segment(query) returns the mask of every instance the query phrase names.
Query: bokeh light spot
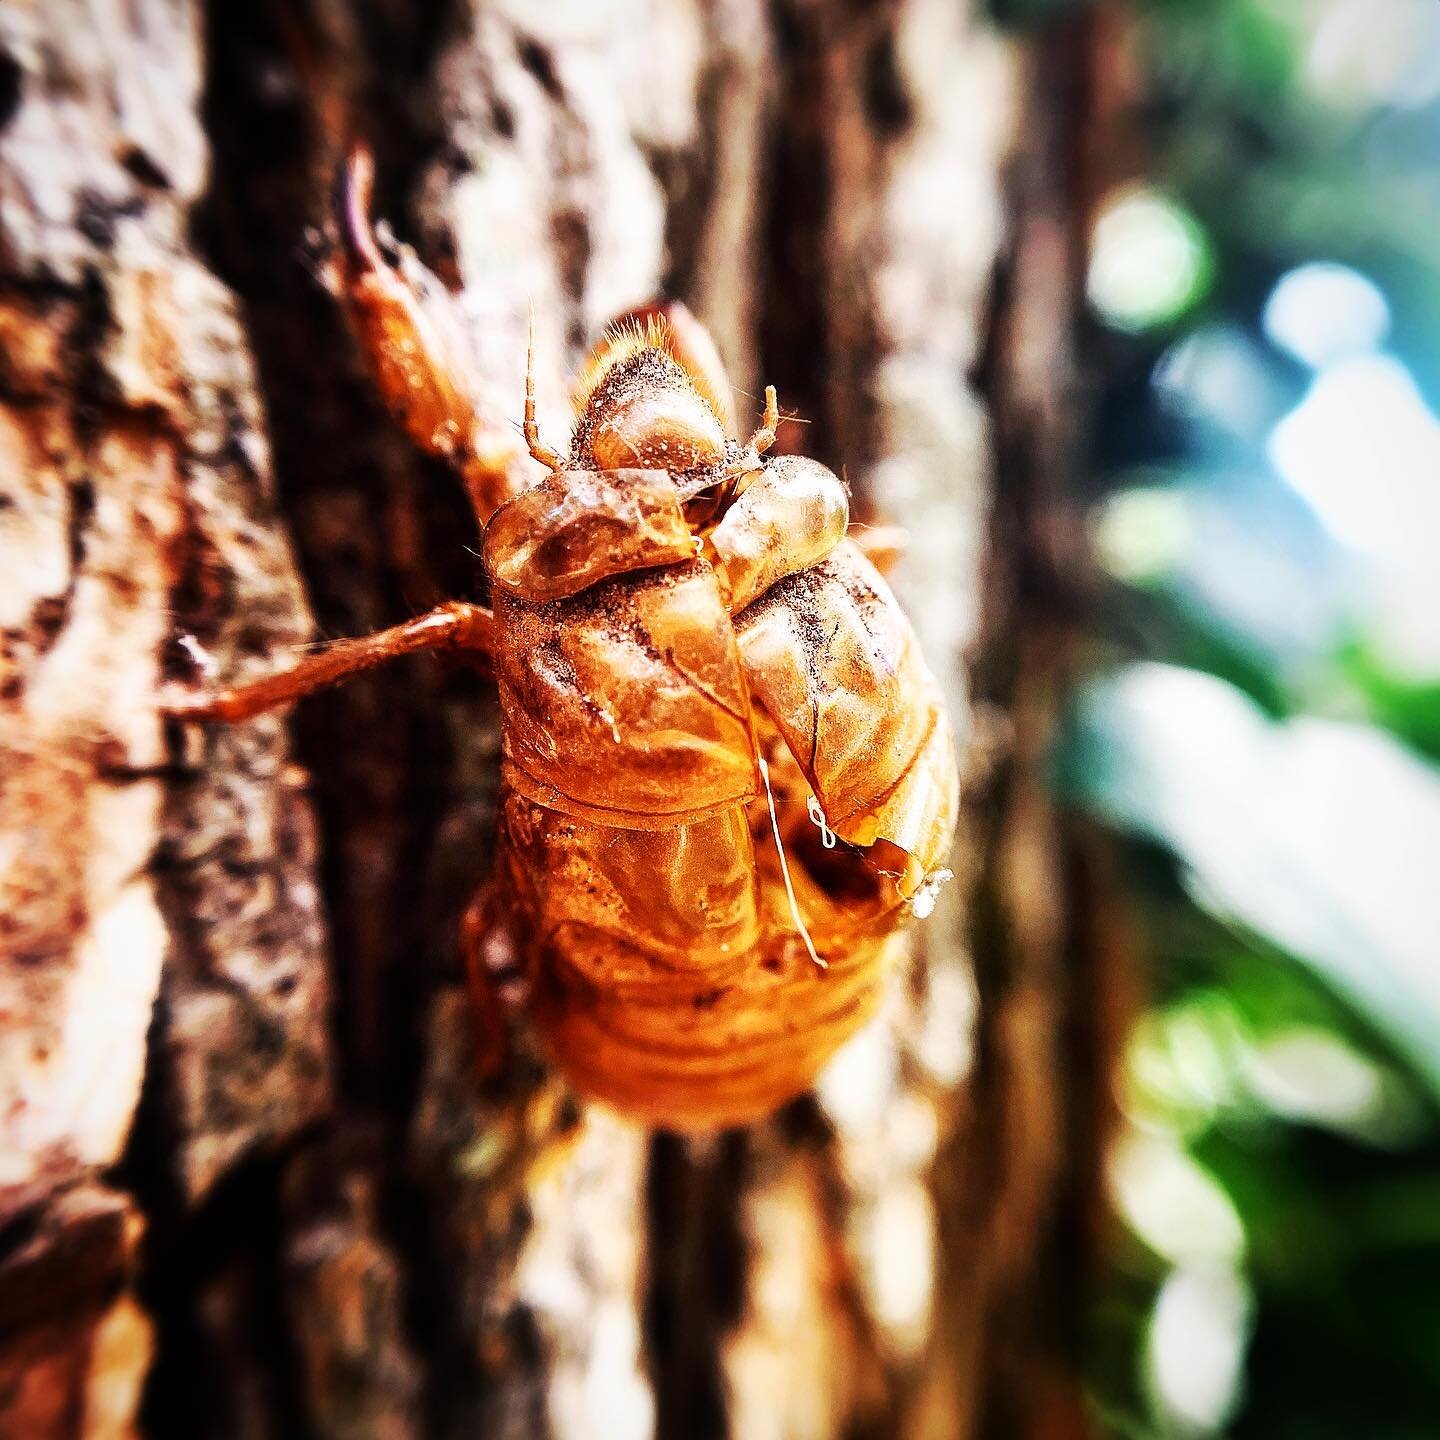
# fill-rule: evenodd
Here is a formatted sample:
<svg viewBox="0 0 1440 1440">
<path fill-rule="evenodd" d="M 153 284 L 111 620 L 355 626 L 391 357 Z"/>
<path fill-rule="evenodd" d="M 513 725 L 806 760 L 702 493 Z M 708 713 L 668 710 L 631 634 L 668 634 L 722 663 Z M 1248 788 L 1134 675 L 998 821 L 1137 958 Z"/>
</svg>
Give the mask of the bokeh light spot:
<svg viewBox="0 0 1440 1440">
<path fill-rule="evenodd" d="M 1116 1143 L 1109 1160 L 1109 1182 L 1118 1207 L 1133 1231 L 1156 1253 L 1179 1265 L 1190 1261 L 1229 1262 L 1239 1260 L 1244 1248 L 1244 1231 L 1236 1208 L 1224 1190 L 1169 1136 L 1131 1131 Z"/>
<path fill-rule="evenodd" d="M 1390 311 L 1382 292 L 1367 277 L 1346 266 L 1328 262 L 1315 262 L 1295 268 L 1283 276 L 1271 294 L 1263 314 L 1264 330 L 1273 343 L 1315 370 L 1345 356 L 1380 348 L 1390 328 Z"/>
<path fill-rule="evenodd" d="M 1121 330 L 1139 331 L 1172 321 L 1191 306 L 1208 287 L 1214 264 L 1209 240 L 1192 214 L 1170 195 L 1145 187 L 1129 187 L 1114 194 L 1102 208 L 1093 228 L 1086 295 L 1105 322 Z"/>
<path fill-rule="evenodd" d="M 1329 0 L 1319 6 L 1319 21 L 1304 61 L 1304 74 L 1311 92 L 1321 101 L 1340 111 L 1358 112 L 1385 105 L 1416 109 L 1440 96 L 1440 6 L 1433 0 Z"/>
<path fill-rule="evenodd" d="M 1334 535 L 1343 542 L 1390 561 L 1421 534 L 1428 550 L 1440 528 L 1440 420 L 1430 411 L 1407 369 L 1392 356 L 1358 356 L 1326 367 L 1299 405 L 1278 423 L 1269 441 L 1269 456 L 1279 473 L 1308 501 Z"/>
<path fill-rule="evenodd" d="M 1233 1412 L 1238 1398 L 1253 1301 L 1248 1285 L 1236 1271 L 1227 1267 L 1177 1269 L 1168 1276 L 1160 1291 L 1152 1317 L 1147 1356 L 1149 1379 L 1156 1402 L 1171 1422 L 1191 1432 L 1209 1433 L 1220 1429 Z"/>
<path fill-rule="evenodd" d="M 1134 584 L 1158 579 L 1171 572 L 1186 553 L 1192 531 L 1186 496 L 1178 491 L 1147 488 L 1118 492 L 1099 507 L 1092 524 L 1092 540 L 1099 562 L 1114 578 Z"/>
</svg>

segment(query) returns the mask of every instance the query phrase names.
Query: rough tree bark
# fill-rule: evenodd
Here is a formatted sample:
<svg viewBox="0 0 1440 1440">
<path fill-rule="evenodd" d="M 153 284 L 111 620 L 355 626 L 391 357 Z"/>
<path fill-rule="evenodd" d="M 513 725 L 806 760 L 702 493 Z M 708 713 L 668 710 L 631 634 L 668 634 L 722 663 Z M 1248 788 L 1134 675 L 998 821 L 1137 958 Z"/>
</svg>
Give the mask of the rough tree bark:
<svg viewBox="0 0 1440 1440">
<path fill-rule="evenodd" d="M 647 0 L 547 7 L 512 0 L 7 0 L 0 4 L 0 1095 L 0 1436 L 956 1436 L 1041 1429 L 995 1426 L 984 1334 L 997 1300 L 992 1240 L 1026 1249 L 1055 1186 L 1048 1159 L 1020 1185 L 1035 1203 L 996 1229 L 1004 1145 L 993 1110 L 1036 1056 L 1027 1094 L 1054 1107 L 1057 1016 L 989 963 L 998 1015 L 979 1029 L 969 936 L 997 792 L 988 782 L 1014 677 L 972 702 L 968 664 L 980 643 L 993 478 L 987 407 L 971 375 L 1017 384 L 1015 331 L 990 336 L 992 274 L 1005 237 L 1001 174 L 1019 91 L 1015 58 L 967 0 Z M 477 1100 L 454 935 L 462 902 L 487 869 L 499 728 L 484 680 L 412 659 L 278 717 L 200 737 L 167 735 L 155 714 L 156 688 L 207 656 L 226 677 L 262 670 L 309 639 L 370 631 L 473 587 L 473 540 L 454 478 L 415 455 L 378 407 L 322 274 L 332 177 L 348 134 L 359 132 L 377 150 L 381 212 L 458 294 L 493 415 L 518 417 L 527 310 L 534 303 L 542 427 L 564 434 L 567 377 L 609 315 L 666 291 L 711 325 L 742 395 L 770 381 L 809 424 L 792 441 L 847 473 L 861 517 L 901 519 L 915 539 L 898 584 L 949 694 L 975 785 L 954 885 L 893 986 L 885 1018 L 848 1047 L 812 1097 L 751 1132 L 698 1141 L 646 1134 L 559 1092 L 535 1055 L 520 1055 L 505 1104 Z M 1006 597 L 990 605 L 986 650 L 1006 652 L 1018 610 Z"/>
</svg>

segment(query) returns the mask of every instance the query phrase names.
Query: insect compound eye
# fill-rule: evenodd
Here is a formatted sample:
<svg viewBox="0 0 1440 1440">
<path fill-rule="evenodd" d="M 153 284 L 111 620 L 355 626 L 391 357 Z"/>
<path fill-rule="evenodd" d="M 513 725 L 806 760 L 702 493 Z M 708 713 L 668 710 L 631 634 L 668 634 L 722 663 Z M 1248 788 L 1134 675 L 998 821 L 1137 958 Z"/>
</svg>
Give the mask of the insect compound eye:
<svg viewBox="0 0 1440 1440">
<path fill-rule="evenodd" d="M 572 595 L 601 581 L 637 569 L 682 562 L 694 557 L 694 543 L 670 478 L 655 468 L 600 472 L 573 470 L 554 474 L 511 499 L 496 512 L 486 529 L 483 558 L 493 586 L 526 601 L 539 604 Z"/>
<path fill-rule="evenodd" d="M 634 467 L 654 467 L 677 473 L 718 463 L 725 456 L 725 437 L 718 418 L 699 394 L 673 386 L 654 390 L 638 390 L 608 405 L 592 431 L 591 446 L 598 469 L 610 470 Z"/>
</svg>

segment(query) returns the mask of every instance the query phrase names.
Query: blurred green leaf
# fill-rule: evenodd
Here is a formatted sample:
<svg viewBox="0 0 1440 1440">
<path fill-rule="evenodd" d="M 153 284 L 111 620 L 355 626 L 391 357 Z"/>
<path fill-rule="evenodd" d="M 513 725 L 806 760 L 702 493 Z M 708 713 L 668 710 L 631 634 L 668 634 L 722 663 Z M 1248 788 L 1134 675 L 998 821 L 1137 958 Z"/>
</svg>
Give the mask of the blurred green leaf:
<svg viewBox="0 0 1440 1440">
<path fill-rule="evenodd" d="M 1245 1233 L 1240 1266 L 1255 1303 L 1239 1409 L 1208 1421 L 1230 1440 L 1409 1440 L 1440 1434 L 1440 879 L 1440 778 L 1440 691 L 1423 643 L 1426 590 L 1411 604 L 1383 559 L 1349 557 L 1301 515 L 1284 516 L 1266 502 L 1266 451 L 1276 419 L 1304 396 L 1313 373 L 1262 335 L 1258 320 L 1277 280 L 1314 259 L 1350 264 L 1383 292 L 1391 323 L 1385 344 L 1440 412 L 1440 173 L 1434 162 L 1440 115 L 1436 62 L 1417 41 L 1440 42 L 1432 0 L 1129 0 L 1124 103 L 1144 145 L 1143 174 L 1120 169 L 1106 178 L 1172 195 L 1206 234 L 1216 269 L 1192 334 L 1102 332 L 1092 347 L 1100 393 L 1092 463 L 1101 481 L 1094 552 L 1113 583 L 1102 596 L 1101 653 L 1171 662 L 1133 665 L 1084 694 L 1060 759 L 1070 793 L 1125 834 L 1120 872 L 1141 924 L 1153 1003 L 1130 1037 L 1119 1095 L 1129 1131 L 1177 1145 L 1223 1189 Z M 1115 1240 L 1093 1330 L 1096 1409 L 1110 1435 L 1195 1434 L 1183 1403 L 1147 1384 L 1146 1366 L 1184 1207 L 1160 1205 Z M 1394 451 L 1355 473 L 1355 501 L 1386 512 Z M 1200 1335 L 1181 1338 L 1180 1378 L 1192 1340 L 1198 1375 L 1206 1363 Z M 1043 19 L 1053 6 L 1012 0 L 1008 12 Z M 1417 538 L 1429 532 L 1419 508 L 1399 507 Z"/>
<path fill-rule="evenodd" d="M 1339 659 L 1343 670 L 1365 697 L 1377 722 L 1432 758 L 1440 759 L 1440 681 L 1418 682 L 1396 676 L 1365 647 L 1355 645 L 1345 649 Z"/>
<path fill-rule="evenodd" d="M 1241 923 L 1309 965 L 1385 1034 L 1440 1097 L 1440 888 L 1435 879 L 1435 857 L 1440 854 L 1440 776 L 1397 742 L 1365 727 L 1307 718 L 1273 725 L 1244 696 L 1218 679 L 1172 666 L 1145 662 L 1092 685 L 1081 697 L 1072 734 L 1062 758 L 1062 782 L 1069 793 L 1112 823 L 1165 844 L 1183 862 L 1197 900 L 1215 913 Z"/>
<path fill-rule="evenodd" d="M 1262 1132 L 1213 1128 L 1194 1148 L 1196 1158 L 1230 1194 L 1246 1223 L 1248 1271 L 1260 1301 L 1250 1360 L 1249 1424 L 1238 1425 L 1236 1434 L 1396 1437 L 1431 1433 L 1415 1426 L 1420 1416 L 1440 1414 L 1440 1314 L 1432 1300 L 1440 1281 L 1440 1158 L 1433 1151 L 1382 1157 L 1304 1127 L 1278 1126 Z"/>
</svg>

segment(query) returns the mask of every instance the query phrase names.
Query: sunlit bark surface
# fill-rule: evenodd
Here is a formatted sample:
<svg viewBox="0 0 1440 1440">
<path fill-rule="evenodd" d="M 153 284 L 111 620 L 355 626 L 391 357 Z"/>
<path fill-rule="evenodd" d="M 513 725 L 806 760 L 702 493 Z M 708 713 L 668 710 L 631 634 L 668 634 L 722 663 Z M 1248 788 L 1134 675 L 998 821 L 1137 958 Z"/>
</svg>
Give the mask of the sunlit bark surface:
<svg viewBox="0 0 1440 1440">
<path fill-rule="evenodd" d="M 156 688 L 206 669 L 241 679 L 315 639 L 368 632 L 474 590 L 478 544 L 461 485 L 386 416 L 325 278 L 333 177 L 353 133 L 376 152 L 376 208 L 456 294 L 485 412 L 504 428 L 520 420 L 528 316 L 533 305 L 541 432 L 560 444 L 570 425 L 568 383 L 606 319 L 665 293 L 682 298 L 717 337 L 746 433 L 768 382 L 799 418 L 782 439 L 848 479 L 853 517 L 906 525 L 913 541 L 893 580 L 947 701 L 970 791 L 984 794 L 1006 717 L 971 704 L 970 661 L 1016 613 L 983 601 L 992 547 L 990 417 L 973 380 L 992 361 L 992 280 L 1007 237 L 1001 166 L 1015 124 L 1016 58 L 963 0 L 709 0 L 590 4 L 22 0 L 0 6 L 0 1426 L 3 1436 L 768 1437 L 965 1436 L 984 1407 L 996 1127 L 979 1127 L 1006 1066 L 974 1087 L 978 996 L 968 943 L 988 817 L 970 810 L 938 910 L 894 969 L 881 1016 L 847 1045 L 809 1096 L 757 1129 L 683 1141 L 578 1105 L 523 1046 L 493 1098 L 477 1100 L 456 928 L 492 861 L 501 742 L 493 681 L 422 655 L 277 717 L 181 737 L 156 720 Z M 1000 1012 L 1042 1036 L 1017 1052 L 1052 1061 L 1053 1013 Z M 1010 1244 L 1040 1223 L 1016 1211 Z"/>
</svg>

